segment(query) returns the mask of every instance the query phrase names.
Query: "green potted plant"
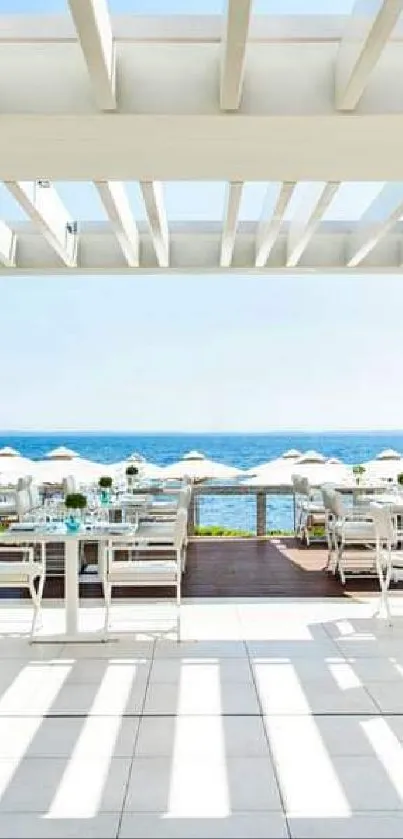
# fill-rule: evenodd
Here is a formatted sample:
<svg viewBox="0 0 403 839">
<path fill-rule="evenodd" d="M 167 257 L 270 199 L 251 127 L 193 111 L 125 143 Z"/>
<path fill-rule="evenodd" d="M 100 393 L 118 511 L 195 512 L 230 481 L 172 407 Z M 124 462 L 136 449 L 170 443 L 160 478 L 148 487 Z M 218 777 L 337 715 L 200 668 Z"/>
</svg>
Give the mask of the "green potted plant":
<svg viewBox="0 0 403 839">
<path fill-rule="evenodd" d="M 87 507 L 87 500 L 86 496 L 80 493 L 71 493 L 66 495 L 65 500 L 65 507 L 70 512 L 66 520 L 66 526 L 68 530 L 73 532 L 78 530 L 80 528 L 81 520 L 81 516 L 77 514 L 80 513 Z"/>
<path fill-rule="evenodd" d="M 109 476 L 101 476 L 99 479 L 98 484 L 100 488 L 100 499 L 102 504 L 106 504 L 109 503 L 110 497 L 110 492 L 112 485 L 112 478 Z"/>
<path fill-rule="evenodd" d="M 365 473 L 365 468 L 363 465 L 359 464 L 354 466 L 353 467 L 352 471 L 355 476 L 357 485 L 361 484 L 360 483 L 361 478 Z"/>
<path fill-rule="evenodd" d="M 129 465 L 126 469 L 126 475 L 128 488 L 133 488 L 137 480 L 139 474 L 139 470 L 137 466 L 133 465 Z"/>
</svg>

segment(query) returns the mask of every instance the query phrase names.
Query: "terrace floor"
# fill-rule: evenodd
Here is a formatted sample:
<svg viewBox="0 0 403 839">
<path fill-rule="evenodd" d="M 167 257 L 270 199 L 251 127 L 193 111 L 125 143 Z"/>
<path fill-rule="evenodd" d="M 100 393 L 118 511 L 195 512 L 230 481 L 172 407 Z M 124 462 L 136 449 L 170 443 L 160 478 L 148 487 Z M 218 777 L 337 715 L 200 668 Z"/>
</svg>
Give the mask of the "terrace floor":
<svg viewBox="0 0 403 839">
<path fill-rule="evenodd" d="M 245 597 L 334 597 L 347 596 L 354 592 L 379 592 L 379 586 L 376 580 L 350 579 L 345 587 L 325 571 L 327 551 L 323 545 L 312 545 L 308 550 L 293 538 L 271 539 L 200 539 L 189 542 L 186 573 L 183 580 L 183 596 L 188 597 L 220 597 L 224 598 Z M 63 597 L 63 578 L 48 578 L 45 588 L 45 598 Z M 96 598 L 102 596 L 101 586 L 89 576 L 84 576 L 85 582 L 81 587 L 81 596 Z M 155 596 L 153 590 L 124 588 L 116 591 L 116 596 L 139 598 Z M 96 561 L 95 546 L 88 544 L 86 548 L 86 558 L 89 563 Z M 160 596 L 171 596 L 170 590 L 160 590 Z M 0 597 L 8 597 L 8 592 L 0 589 Z M 56 544 L 55 549 L 61 552 L 62 546 Z M 21 592 L 22 597 L 30 596 L 25 592 Z"/>
<path fill-rule="evenodd" d="M 0 613 L 0 837 L 171 837 L 383 837 L 403 837 L 403 597 L 393 598 L 394 627 L 374 617 L 374 598 L 298 598 L 188 599 L 182 607 L 182 641 L 178 644 L 173 633 L 174 613 L 169 603 L 115 601 L 112 614 L 113 628 L 122 632 L 121 640 L 100 644 L 66 645 L 29 645 L 27 638 L 31 610 L 28 601 L 2 601 Z M 102 622 L 102 603 L 88 600 L 82 607 L 85 629 Z M 44 608 L 44 632 L 56 627 L 61 617 L 61 603 L 48 600 Z"/>
</svg>

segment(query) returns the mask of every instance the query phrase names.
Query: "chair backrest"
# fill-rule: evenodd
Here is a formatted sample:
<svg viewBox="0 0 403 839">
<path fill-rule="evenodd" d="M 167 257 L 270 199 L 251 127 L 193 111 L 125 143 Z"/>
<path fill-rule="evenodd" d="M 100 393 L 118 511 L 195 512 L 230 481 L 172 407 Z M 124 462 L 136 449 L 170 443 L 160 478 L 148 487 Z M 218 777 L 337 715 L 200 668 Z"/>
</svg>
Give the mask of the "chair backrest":
<svg viewBox="0 0 403 839">
<path fill-rule="evenodd" d="M 183 508 L 187 510 L 189 506 L 190 502 L 191 494 L 192 490 L 190 485 L 187 485 L 180 490 L 178 501 L 178 510 Z"/>
<path fill-rule="evenodd" d="M 16 508 L 17 514 L 19 518 L 25 514 L 30 508 L 30 498 L 29 493 L 27 489 L 24 489 L 16 492 Z"/>
<path fill-rule="evenodd" d="M 18 491 L 27 489 L 31 486 L 32 482 L 32 476 L 28 475 L 29 476 L 20 477 L 17 482 L 17 487 L 16 487 Z"/>
<path fill-rule="evenodd" d="M 397 540 L 396 523 L 396 517 L 392 515 L 391 508 L 387 505 L 385 505 L 374 502 L 370 503 L 370 511 L 373 519 L 376 537 L 381 542 L 390 545 L 394 544 Z"/>
<path fill-rule="evenodd" d="M 310 487 L 309 480 L 305 477 L 298 474 L 294 474 L 291 476 L 294 490 L 294 493 L 310 497 L 311 493 L 311 489 Z"/>
<path fill-rule="evenodd" d="M 332 488 L 328 486 L 322 485 L 321 490 L 324 508 L 329 512 L 334 513 L 334 508 L 333 510 L 334 502 L 334 496 L 336 491 Z"/>
<path fill-rule="evenodd" d="M 187 522 L 187 513 L 186 509 L 182 508 L 178 510 L 178 511 L 174 527 L 174 546 L 176 550 L 181 550 L 186 538 Z"/>
<path fill-rule="evenodd" d="M 347 509 L 344 503 L 342 496 L 340 492 L 336 491 L 331 492 L 327 491 L 327 498 L 329 505 L 329 510 L 338 518 L 342 518 L 347 514 Z"/>
<path fill-rule="evenodd" d="M 38 509 L 41 505 L 41 498 L 38 487 L 32 483 L 28 489 L 29 498 L 30 502 L 30 509 Z"/>
<path fill-rule="evenodd" d="M 77 490 L 77 484 L 75 478 L 72 476 L 67 476 L 67 477 L 63 479 L 63 491 L 65 495 L 72 494 L 70 493 L 75 493 Z"/>
</svg>

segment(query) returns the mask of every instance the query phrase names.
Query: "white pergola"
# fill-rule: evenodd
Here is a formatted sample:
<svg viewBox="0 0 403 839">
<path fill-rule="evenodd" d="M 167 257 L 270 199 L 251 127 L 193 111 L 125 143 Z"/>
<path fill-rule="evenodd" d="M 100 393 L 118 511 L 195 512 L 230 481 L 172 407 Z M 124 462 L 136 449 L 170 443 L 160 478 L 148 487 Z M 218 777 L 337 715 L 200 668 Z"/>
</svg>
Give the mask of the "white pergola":
<svg viewBox="0 0 403 839">
<path fill-rule="evenodd" d="M 351 16 L 254 16 L 252 0 L 229 0 L 223 16 L 111 16 L 106 0 L 67 0 L 68 12 L 64 16 L 8 15 L 0 16 L 0 178 L 24 210 L 27 221 L 0 220 L 0 274 L 212 272 L 273 273 L 290 272 L 403 272 L 403 103 L 403 0 L 358 0 Z M 177 180 L 227 181 L 227 194 L 222 221 L 179 221 L 167 217 L 162 183 Z M 79 223 L 67 210 L 52 183 L 59 181 L 93 181 L 109 220 Z M 380 193 L 359 220 L 330 221 L 324 217 L 342 184 L 351 181 L 380 181 Z M 240 212 L 244 184 L 252 181 L 269 183 L 259 219 L 243 222 Z M 138 181 L 147 221 L 135 219 L 124 183 Z M 299 206 L 290 217 L 289 208 L 297 187 L 300 197 Z"/>
</svg>

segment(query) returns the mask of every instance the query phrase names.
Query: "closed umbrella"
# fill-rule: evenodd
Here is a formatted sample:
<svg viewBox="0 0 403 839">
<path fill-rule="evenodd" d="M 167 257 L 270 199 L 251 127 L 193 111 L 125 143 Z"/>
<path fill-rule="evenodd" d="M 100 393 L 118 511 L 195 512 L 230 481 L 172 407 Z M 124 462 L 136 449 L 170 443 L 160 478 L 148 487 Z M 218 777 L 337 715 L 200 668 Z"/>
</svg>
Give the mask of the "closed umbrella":
<svg viewBox="0 0 403 839">
<path fill-rule="evenodd" d="M 225 479 L 232 480 L 242 474 L 242 470 L 220 463 L 207 459 L 202 453 L 195 451 L 191 451 L 185 455 L 181 460 L 164 468 L 163 473 L 163 478 L 172 478 L 179 479 L 188 478 L 194 481 L 199 481 L 211 479 Z"/>
</svg>

